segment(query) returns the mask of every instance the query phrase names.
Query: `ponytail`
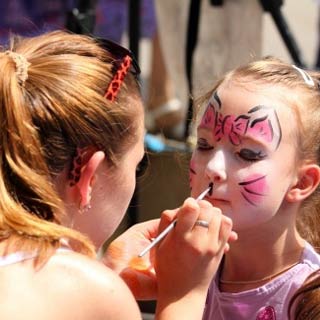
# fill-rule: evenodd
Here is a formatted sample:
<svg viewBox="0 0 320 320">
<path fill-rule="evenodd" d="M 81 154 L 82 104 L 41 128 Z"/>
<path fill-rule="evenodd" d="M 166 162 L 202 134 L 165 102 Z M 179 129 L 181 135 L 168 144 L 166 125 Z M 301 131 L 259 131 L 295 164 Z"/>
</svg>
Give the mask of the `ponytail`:
<svg viewBox="0 0 320 320">
<path fill-rule="evenodd" d="M 37 130 L 34 125 L 27 105 L 29 97 L 26 89 L 28 85 L 28 72 L 32 72 L 32 65 L 25 56 L 13 51 L 5 51 L 0 57 L 0 67 L 2 71 L 0 77 L 0 117 L 1 121 L 0 142 L 0 233 L 7 237 L 12 236 L 19 240 L 19 248 L 40 249 L 39 256 L 40 261 L 58 247 L 62 238 L 72 239 L 77 245 L 78 250 L 90 256 L 94 256 L 94 248 L 85 236 L 73 230 L 64 227 L 58 224 L 63 213 L 63 205 L 55 190 L 42 148 Z"/>
</svg>

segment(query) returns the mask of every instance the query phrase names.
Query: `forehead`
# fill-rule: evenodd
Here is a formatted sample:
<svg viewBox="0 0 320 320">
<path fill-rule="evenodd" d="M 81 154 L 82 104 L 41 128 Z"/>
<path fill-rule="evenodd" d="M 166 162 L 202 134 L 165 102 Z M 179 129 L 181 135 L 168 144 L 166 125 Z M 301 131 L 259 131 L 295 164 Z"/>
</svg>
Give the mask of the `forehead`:
<svg viewBox="0 0 320 320">
<path fill-rule="evenodd" d="M 269 85 L 256 85 L 250 84 L 246 88 L 244 84 L 240 84 L 230 81 L 220 85 L 216 92 L 215 91 L 208 101 L 211 106 L 220 116 L 227 117 L 234 119 L 246 119 L 251 126 L 255 124 L 258 119 L 264 119 L 266 125 L 270 127 L 270 130 L 278 130 L 282 140 L 292 139 L 292 134 L 297 130 L 297 122 L 293 110 L 289 105 L 289 102 L 285 99 L 280 87 L 276 87 Z M 201 120 L 198 129 L 207 129 L 203 127 L 203 119 L 209 108 L 207 103 L 203 109 Z M 217 122 L 216 120 L 211 123 L 211 126 L 215 126 Z M 253 129 L 246 132 L 256 132 Z M 250 137 L 249 133 L 245 136 Z"/>
<path fill-rule="evenodd" d="M 216 92 L 220 99 L 223 105 L 221 109 L 222 113 L 226 112 L 232 114 L 245 113 L 254 106 L 262 105 L 266 106 L 273 107 L 279 116 L 281 115 L 286 116 L 292 113 L 290 108 L 285 101 L 282 88 L 279 86 L 274 86 L 266 84 L 239 83 L 235 81 L 229 81 L 220 85 Z"/>
</svg>

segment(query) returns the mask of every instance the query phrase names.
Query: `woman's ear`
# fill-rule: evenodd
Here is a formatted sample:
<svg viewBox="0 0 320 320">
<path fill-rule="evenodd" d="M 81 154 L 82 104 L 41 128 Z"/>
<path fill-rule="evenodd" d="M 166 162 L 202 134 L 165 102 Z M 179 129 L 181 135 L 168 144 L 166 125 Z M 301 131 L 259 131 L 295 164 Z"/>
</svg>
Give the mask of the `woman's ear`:
<svg viewBox="0 0 320 320">
<path fill-rule="evenodd" d="M 82 166 L 80 179 L 77 184 L 79 190 L 80 196 L 80 208 L 82 208 L 90 204 L 91 198 L 91 193 L 95 178 L 95 173 L 96 173 L 99 166 L 103 161 L 105 157 L 105 156 L 104 152 L 100 151 L 95 151 L 90 157 L 87 163 Z"/>
<path fill-rule="evenodd" d="M 320 182 L 320 167 L 316 164 L 304 164 L 299 170 L 297 183 L 287 192 L 286 196 L 286 200 L 290 202 L 297 202 L 302 201 L 311 195 L 315 191 L 318 186 Z"/>
<path fill-rule="evenodd" d="M 79 204 L 79 209 L 84 208 L 90 204 L 92 188 L 95 180 L 95 175 L 100 165 L 105 158 L 105 154 L 103 151 L 87 150 L 89 149 L 83 150 L 79 148 L 77 155 L 74 160 L 71 182 L 68 183 L 70 187 L 68 192 L 71 198 L 74 202 Z"/>
</svg>

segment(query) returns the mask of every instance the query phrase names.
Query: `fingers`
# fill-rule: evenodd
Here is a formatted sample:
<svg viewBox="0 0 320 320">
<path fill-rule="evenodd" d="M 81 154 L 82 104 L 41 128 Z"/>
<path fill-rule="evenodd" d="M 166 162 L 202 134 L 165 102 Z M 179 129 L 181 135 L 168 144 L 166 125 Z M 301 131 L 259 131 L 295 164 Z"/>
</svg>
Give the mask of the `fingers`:
<svg viewBox="0 0 320 320">
<path fill-rule="evenodd" d="M 159 223 L 158 233 L 162 232 L 176 217 L 177 213 L 179 209 L 175 209 L 173 210 L 166 210 L 162 212 L 161 216 L 160 225 Z"/>
<path fill-rule="evenodd" d="M 150 239 L 156 237 L 158 233 L 159 223 L 160 223 L 160 219 L 153 219 L 151 220 L 150 220 L 140 223 L 134 225 L 129 229 L 126 232 L 132 228 L 133 229 L 140 232 L 144 235 L 145 238 Z"/>
<path fill-rule="evenodd" d="M 191 231 L 194 227 L 196 222 L 199 218 L 201 210 L 199 204 L 196 200 L 192 198 L 187 198 L 178 212 L 176 217 L 177 219 L 176 229 L 178 233 L 182 233 L 183 234 Z"/>
<path fill-rule="evenodd" d="M 235 231 L 231 231 L 231 233 L 228 241 L 231 241 L 232 242 L 237 240 L 238 239 L 238 235 Z"/>
<path fill-rule="evenodd" d="M 219 248 L 218 250 L 221 251 L 222 254 L 229 251 L 230 247 L 230 246 L 228 242 L 230 238 L 232 231 L 232 220 L 229 218 L 225 216 L 221 215 L 221 220 L 219 232 L 218 244 Z"/>
<path fill-rule="evenodd" d="M 208 250 L 209 256 L 229 251 L 229 246 L 228 242 L 237 240 L 237 234 L 232 229 L 232 223 L 231 219 L 223 215 L 220 209 L 213 207 L 208 201 L 202 200 L 198 201 L 192 198 L 188 198 L 179 209 L 163 211 L 159 228 L 159 233 L 167 227 L 172 221 L 176 220 L 174 235 L 183 241 L 188 241 L 192 242 L 192 246 L 201 250 L 210 245 Z"/>
</svg>

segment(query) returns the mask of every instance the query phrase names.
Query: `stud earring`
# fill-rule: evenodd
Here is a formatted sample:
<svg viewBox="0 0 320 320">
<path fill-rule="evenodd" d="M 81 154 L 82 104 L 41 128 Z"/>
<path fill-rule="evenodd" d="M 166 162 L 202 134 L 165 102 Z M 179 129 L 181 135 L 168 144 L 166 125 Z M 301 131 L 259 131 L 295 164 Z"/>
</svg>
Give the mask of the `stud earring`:
<svg viewBox="0 0 320 320">
<path fill-rule="evenodd" d="M 80 214 L 84 214 L 88 212 L 89 212 L 89 211 L 91 208 L 91 204 L 89 203 L 83 206 L 79 206 L 79 212 Z"/>
</svg>

